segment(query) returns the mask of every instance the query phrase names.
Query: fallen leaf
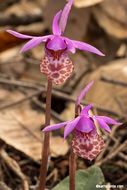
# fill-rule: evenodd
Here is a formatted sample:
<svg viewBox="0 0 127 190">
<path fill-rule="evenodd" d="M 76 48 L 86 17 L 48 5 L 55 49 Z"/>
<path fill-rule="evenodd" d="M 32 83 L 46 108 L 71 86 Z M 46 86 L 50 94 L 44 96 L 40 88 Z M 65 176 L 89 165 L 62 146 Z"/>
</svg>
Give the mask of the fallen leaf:
<svg viewBox="0 0 127 190">
<path fill-rule="evenodd" d="M 127 1 L 123 0 L 119 1 L 119 0 L 107 0 L 103 2 L 98 6 L 93 8 L 93 12 L 96 19 L 99 25 L 109 34 L 117 38 L 122 39 L 126 38 L 127 36 L 127 19 L 126 21 L 127 13 L 126 9 L 127 7 Z"/>
<path fill-rule="evenodd" d="M 125 86 L 117 84 L 117 80 L 119 84 L 121 82 L 126 84 L 127 78 L 127 60 L 126 58 L 124 59 L 120 59 L 109 62 L 107 65 L 103 66 L 84 77 L 81 82 L 77 87 L 75 91 L 74 95 L 77 96 L 80 90 L 84 88 L 86 84 L 88 84 L 89 81 L 94 80 L 95 82 L 91 89 L 90 90 L 87 94 L 85 100 L 89 102 L 99 106 L 103 108 L 103 109 L 107 109 L 121 115 L 124 114 L 126 114 L 127 110 L 127 97 L 126 99 L 127 90 L 125 87 Z M 102 77 L 106 77 L 111 80 L 116 81 L 116 84 L 112 83 L 113 82 L 104 81 L 103 82 Z"/>
<path fill-rule="evenodd" d="M 41 125 L 44 123 L 45 119 L 44 113 L 38 112 L 37 110 L 33 110 L 31 106 L 29 101 L 27 101 L 16 106 L 8 108 L 1 110 L 0 115 L 0 138 L 6 142 L 8 144 L 23 152 L 32 158 L 36 160 L 40 159 L 41 152 L 42 146 L 42 133 L 40 129 Z M 2 107 L 10 103 L 14 104 L 13 103 L 22 99 L 26 96 L 25 95 L 15 90 L 13 92 L 6 90 L 1 90 L 2 94 L 0 98 L 1 105 Z"/>
<path fill-rule="evenodd" d="M 32 159 L 37 160 L 41 159 L 42 143 L 43 137 L 43 133 L 41 130 L 42 123 L 43 125 L 45 121 L 45 114 L 42 112 L 32 109 L 32 108 L 29 101 L 28 101 L 15 106 L 9 106 L 11 107 L 5 109 L 0 112 L 0 138 L 8 144 L 19 150 L 32 158 Z M 51 136 L 51 140 L 50 145 L 51 156 L 55 157 L 65 155 L 68 151 L 69 147 L 67 141 L 65 140 L 61 137 L 57 137 Z M 14 90 L 12 94 L 9 90 L 3 89 L 1 90 L 0 91 L 0 103 L 1 103 L 0 107 L 3 107 L 9 104 L 13 104 L 13 103 L 22 99 L 26 96 L 16 90 Z M 52 125 L 54 122 L 52 119 L 51 121 Z"/>
<path fill-rule="evenodd" d="M 44 122 L 44 115 L 40 113 L 38 113 L 30 108 L 29 104 L 23 104 L 19 106 L 21 107 L 6 110 L 1 112 L 0 115 L 0 129 L 1 127 L 0 134 L 0 138 L 6 142 L 8 144 L 23 152 L 27 155 L 36 160 L 40 159 L 42 143 L 41 140 L 41 135 L 42 133 L 39 128 Z"/>
<path fill-rule="evenodd" d="M 69 149 L 69 146 L 66 140 L 65 140 L 61 137 L 54 137 L 52 136 L 50 140 L 51 150 L 50 148 L 51 154 L 52 157 L 56 157 L 66 155 Z"/>
<path fill-rule="evenodd" d="M 79 8 L 85 7 L 92 6 L 96 4 L 100 3 L 105 0 L 74 0 L 74 5 Z"/>
<path fill-rule="evenodd" d="M 11 190 L 11 188 L 10 188 L 2 181 L 0 181 L 0 189 L 3 190 Z"/>
</svg>

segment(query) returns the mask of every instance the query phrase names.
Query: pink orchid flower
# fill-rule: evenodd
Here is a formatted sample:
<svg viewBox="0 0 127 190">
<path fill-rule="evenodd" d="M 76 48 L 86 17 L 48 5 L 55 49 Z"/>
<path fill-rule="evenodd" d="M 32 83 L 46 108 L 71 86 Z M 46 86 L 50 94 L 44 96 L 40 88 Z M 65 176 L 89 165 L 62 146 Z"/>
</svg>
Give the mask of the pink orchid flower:
<svg viewBox="0 0 127 190">
<path fill-rule="evenodd" d="M 119 125 L 122 123 L 119 123 L 113 119 L 109 117 L 106 116 L 90 115 L 89 112 L 91 110 L 92 106 L 93 105 L 89 104 L 82 109 L 79 115 L 74 119 L 70 121 L 63 122 L 58 124 L 48 126 L 44 128 L 43 132 L 59 129 L 62 127 L 64 127 L 64 138 L 66 138 L 69 134 L 73 133 L 72 146 L 74 153 L 81 157 L 91 160 L 95 158 L 102 150 L 104 147 L 104 142 L 102 138 L 97 132 L 96 126 L 95 122 L 97 122 L 100 128 L 101 128 L 108 132 L 111 132 L 109 125 Z M 87 91 L 90 89 L 93 84 L 93 80 L 92 82 L 90 82 L 80 94 L 77 99 L 76 104 L 77 105 L 79 105 L 83 97 L 86 96 Z"/>
<path fill-rule="evenodd" d="M 68 18 L 73 2 L 73 0 L 69 0 L 65 6 L 64 8 L 65 9 L 58 11 L 54 17 L 52 25 L 52 33 L 54 34 L 49 35 L 36 37 L 36 36 L 25 35 L 12 30 L 7 30 L 7 32 L 18 38 L 23 39 L 29 39 L 29 41 L 22 47 L 21 52 L 25 52 L 32 48 L 33 48 L 43 42 L 45 43 L 45 55 L 43 59 L 42 60 L 40 67 L 41 72 L 47 75 L 48 79 L 50 79 L 56 84 L 61 84 L 65 82 L 68 77 L 70 77 L 74 67 L 72 62 L 68 55 L 68 52 L 75 53 L 76 49 L 80 49 L 81 50 L 86 51 L 97 54 L 97 55 L 104 56 L 104 54 L 100 51 L 94 47 L 86 43 L 78 41 L 72 40 L 64 36 L 63 35 L 67 22 Z"/>
</svg>

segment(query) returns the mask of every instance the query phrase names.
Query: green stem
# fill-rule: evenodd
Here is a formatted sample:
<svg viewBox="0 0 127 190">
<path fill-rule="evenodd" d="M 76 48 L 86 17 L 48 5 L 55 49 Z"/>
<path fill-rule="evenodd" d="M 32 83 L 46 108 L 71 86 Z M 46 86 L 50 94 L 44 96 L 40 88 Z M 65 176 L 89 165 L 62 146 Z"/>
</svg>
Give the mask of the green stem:
<svg viewBox="0 0 127 190">
<path fill-rule="evenodd" d="M 49 132 L 45 132 L 44 134 L 44 138 L 42 153 L 41 167 L 40 171 L 39 186 L 39 190 L 45 190 L 46 180 L 46 179 L 48 164 L 49 150 L 50 136 Z M 50 80 L 48 80 L 47 90 L 46 97 L 46 106 L 45 121 L 45 127 L 49 125 L 50 125 L 51 109 L 51 102 L 52 86 L 52 81 Z"/>
</svg>

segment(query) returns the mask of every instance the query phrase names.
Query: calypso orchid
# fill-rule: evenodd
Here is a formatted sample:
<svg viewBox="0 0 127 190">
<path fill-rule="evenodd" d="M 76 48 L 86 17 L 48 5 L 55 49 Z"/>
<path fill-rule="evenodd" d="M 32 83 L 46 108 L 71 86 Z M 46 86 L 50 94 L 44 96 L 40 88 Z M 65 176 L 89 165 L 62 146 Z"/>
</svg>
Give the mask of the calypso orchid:
<svg viewBox="0 0 127 190">
<path fill-rule="evenodd" d="M 121 124 L 111 118 L 106 116 L 90 115 L 89 111 L 91 110 L 92 106 L 91 104 L 88 105 L 82 108 L 81 112 L 79 114 L 75 119 L 57 124 L 45 127 L 43 131 L 46 132 L 46 131 L 50 131 L 58 129 L 62 127 L 66 127 L 64 129 L 64 138 L 65 138 L 70 134 L 72 133 L 73 134 L 72 145 L 73 152 L 79 156 L 86 159 L 91 160 L 95 159 L 98 154 L 102 151 L 105 145 L 104 142 L 103 138 L 98 134 L 96 124 L 97 123 L 99 127 L 103 129 L 108 132 L 111 132 L 109 125 L 119 125 Z M 93 82 L 94 81 L 90 82 L 80 94 L 77 99 L 76 104 L 76 106 L 79 106 L 82 99 L 86 94 L 93 84 Z"/>
<path fill-rule="evenodd" d="M 22 47 L 21 52 L 25 52 L 43 42 L 45 43 L 45 55 L 41 62 L 40 67 L 41 72 L 45 74 L 46 74 L 47 78 L 52 80 L 55 84 L 61 84 L 65 82 L 68 77 L 70 77 L 74 67 L 72 62 L 68 55 L 68 52 L 75 53 L 76 49 L 80 49 L 81 50 L 86 51 L 97 54 L 97 55 L 104 56 L 104 54 L 100 51 L 94 47 L 86 43 L 78 41 L 72 40 L 64 36 L 63 35 L 67 22 L 68 18 L 73 2 L 73 0 L 68 0 L 68 1 L 63 10 L 58 11 L 54 17 L 52 25 L 52 33 L 54 34 L 49 35 L 36 37 L 36 36 L 25 35 L 12 30 L 7 30 L 7 32 L 18 38 L 25 39 L 29 39 L 29 41 Z"/>
</svg>

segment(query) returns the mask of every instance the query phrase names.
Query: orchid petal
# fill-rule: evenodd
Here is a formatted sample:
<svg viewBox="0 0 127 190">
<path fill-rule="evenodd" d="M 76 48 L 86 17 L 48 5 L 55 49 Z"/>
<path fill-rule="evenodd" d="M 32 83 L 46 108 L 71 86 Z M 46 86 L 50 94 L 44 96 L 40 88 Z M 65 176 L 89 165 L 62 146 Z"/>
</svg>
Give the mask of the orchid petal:
<svg viewBox="0 0 127 190">
<path fill-rule="evenodd" d="M 67 22 L 70 11 L 73 3 L 73 0 L 69 0 L 67 4 L 65 6 L 62 12 L 59 24 L 60 28 L 62 32 L 62 34 L 65 30 L 65 29 Z"/>
<path fill-rule="evenodd" d="M 56 51 L 61 50 L 63 50 L 67 48 L 67 46 L 64 40 L 62 40 L 64 39 L 59 36 L 54 36 L 52 40 L 51 40 L 47 43 L 46 48 Z"/>
<path fill-rule="evenodd" d="M 95 129 L 95 126 L 91 119 L 84 116 L 83 115 L 80 119 L 80 120 L 77 124 L 76 129 L 79 131 L 83 132 L 88 133 L 94 129 Z"/>
<path fill-rule="evenodd" d="M 107 132 L 111 132 L 111 131 L 110 127 L 106 124 L 104 120 L 96 117 L 96 119 L 100 127 L 107 131 Z"/>
<path fill-rule="evenodd" d="M 54 35 L 61 35 L 61 31 L 59 27 L 59 21 L 62 11 L 61 9 L 59 12 L 58 11 L 54 17 L 52 25 L 52 30 Z"/>
<path fill-rule="evenodd" d="M 88 116 L 88 113 L 91 108 L 92 108 L 92 104 L 88 104 L 90 105 L 85 106 L 82 110 L 80 114 L 80 115 L 84 115 Z"/>
<path fill-rule="evenodd" d="M 67 50 L 74 54 L 76 51 L 76 50 L 72 41 L 72 40 L 69 39 L 65 37 L 62 37 L 65 41 L 67 45 Z"/>
<path fill-rule="evenodd" d="M 24 39 L 28 39 L 36 37 L 37 36 L 31 36 L 20 33 L 17 32 L 12 30 L 7 30 L 5 31 L 12 35 L 18 38 Z"/>
<path fill-rule="evenodd" d="M 43 129 L 43 132 L 45 132 L 59 129 L 66 125 L 66 123 L 67 125 L 69 121 L 65 122 L 64 122 L 52 125 L 48 126 Z"/>
<path fill-rule="evenodd" d="M 105 56 L 103 53 L 96 48 L 91 45 L 84 42 L 83 42 L 72 40 L 73 43 L 75 48 L 85 51 L 86 51 L 96 54 L 100 56 Z"/>
<path fill-rule="evenodd" d="M 44 42 L 52 36 L 53 35 L 47 35 L 49 36 L 37 37 L 36 37 L 28 41 L 22 48 L 20 52 L 24 52 L 28 51 L 28 50 L 33 48 L 38 45 L 42 42 Z"/>
<path fill-rule="evenodd" d="M 65 138 L 73 131 L 80 119 L 79 115 L 78 117 L 73 120 L 69 122 L 68 123 L 65 128 L 64 133 L 64 138 Z"/>
<path fill-rule="evenodd" d="M 121 125 L 123 123 L 118 122 L 115 120 L 109 117 L 105 116 L 95 116 L 95 118 L 102 119 L 105 123 L 113 125 Z"/>
<path fill-rule="evenodd" d="M 92 86 L 94 82 L 95 81 L 91 81 L 81 92 L 77 98 L 76 103 L 76 105 L 79 105 L 82 99 L 85 97 L 87 92 L 89 91 Z"/>
</svg>

